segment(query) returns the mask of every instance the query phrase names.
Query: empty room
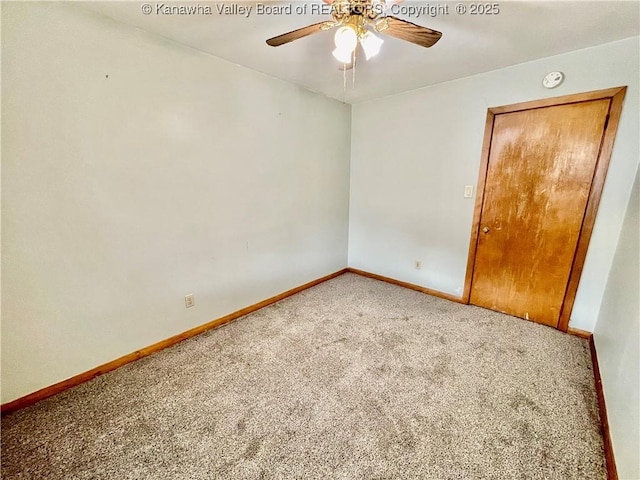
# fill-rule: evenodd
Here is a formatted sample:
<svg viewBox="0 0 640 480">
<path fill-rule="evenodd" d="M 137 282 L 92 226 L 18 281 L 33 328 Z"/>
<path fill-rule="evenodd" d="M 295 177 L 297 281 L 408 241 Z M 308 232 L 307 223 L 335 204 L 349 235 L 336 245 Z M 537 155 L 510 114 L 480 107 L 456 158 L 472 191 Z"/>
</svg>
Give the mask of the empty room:
<svg viewBox="0 0 640 480">
<path fill-rule="evenodd" d="M 193 1 L 1 1 L 1 478 L 18 479 L 640 479 L 640 1 L 575 1 L 429 2 L 405 0 Z"/>
</svg>

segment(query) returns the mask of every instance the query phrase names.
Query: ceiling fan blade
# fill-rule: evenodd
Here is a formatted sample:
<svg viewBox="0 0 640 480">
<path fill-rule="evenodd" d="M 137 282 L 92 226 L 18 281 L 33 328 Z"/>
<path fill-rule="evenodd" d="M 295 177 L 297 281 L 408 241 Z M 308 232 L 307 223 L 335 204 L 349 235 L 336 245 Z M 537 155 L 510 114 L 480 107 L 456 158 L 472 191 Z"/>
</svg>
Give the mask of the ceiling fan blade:
<svg viewBox="0 0 640 480">
<path fill-rule="evenodd" d="M 328 28 L 327 23 L 329 22 L 320 22 L 274 37 L 267 40 L 266 43 L 271 46 L 276 47 L 290 42 L 310 35 L 319 32 Z"/>
<path fill-rule="evenodd" d="M 379 32 L 397 38 L 425 47 L 432 47 L 442 37 L 442 33 L 425 27 L 420 26 L 393 16 L 386 16 L 381 20 Z"/>
</svg>

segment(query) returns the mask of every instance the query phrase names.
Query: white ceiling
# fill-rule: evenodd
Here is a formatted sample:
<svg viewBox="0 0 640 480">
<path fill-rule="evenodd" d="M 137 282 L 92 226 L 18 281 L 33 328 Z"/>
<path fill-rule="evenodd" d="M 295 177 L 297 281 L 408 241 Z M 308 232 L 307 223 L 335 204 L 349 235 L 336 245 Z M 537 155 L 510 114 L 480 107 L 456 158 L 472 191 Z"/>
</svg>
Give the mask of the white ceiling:
<svg viewBox="0 0 640 480">
<path fill-rule="evenodd" d="M 307 2 L 309 11 L 312 4 L 321 5 L 321 0 L 282 2 L 236 2 L 232 1 L 164 2 L 149 1 L 153 9 L 152 15 L 144 15 L 141 11 L 142 0 L 131 1 L 83 2 L 77 5 L 124 23 L 162 36 L 260 72 L 294 83 L 336 99 L 352 103 L 389 95 L 561 53 L 622 39 L 640 34 L 640 1 L 499 1 L 500 14 L 495 15 L 458 15 L 454 8 L 457 2 L 424 2 L 406 1 L 400 5 L 449 5 L 449 15 L 409 17 L 403 14 L 397 16 L 442 32 L 444 36 L 434 47 L 427 49 L 387 36 L 380 54 L 369 62 L 361 61 L 356 64 L 355 87 L 352 83 L 351 72 L 347 72 L 347 87 L 344 91 L 343 76 L 331 54 L 333 47 L 333 32 L 322 32 L 276 48 L 265 45 L 266 39 L 310 24 L 330 19 L 327 15 L 260 15 L 256 13 L 257 3 L 297 6 Z M 168 5 L 197 5 L 210 7 L 213 15 L 164 15 L 156 13 L 156 4 Z M 218 14 L 218 6 L 253 6 L 250 16 Z"/>
</svg>

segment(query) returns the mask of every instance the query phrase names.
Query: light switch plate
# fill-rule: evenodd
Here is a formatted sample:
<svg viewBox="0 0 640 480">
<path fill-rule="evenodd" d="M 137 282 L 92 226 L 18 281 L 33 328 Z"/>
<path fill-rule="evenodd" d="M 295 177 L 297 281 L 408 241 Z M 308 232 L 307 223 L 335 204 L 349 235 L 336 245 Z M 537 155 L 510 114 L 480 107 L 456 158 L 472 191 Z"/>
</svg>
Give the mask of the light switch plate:
<svg viewBox="0 0 640 480">
<path fill-rule="evenodd" d="M 464 188 L 464 198 L 472 198 L 473 194 L 473 185 L 466 185 Z"/>
<path fill-rule="evenodd" d="M 186 308 L 190 308 L 194 306 L 195 304 L 195 299 L 193 294 L 187 294 L 189 295 L 185 295 L 185 306 Z"/>
</svg>

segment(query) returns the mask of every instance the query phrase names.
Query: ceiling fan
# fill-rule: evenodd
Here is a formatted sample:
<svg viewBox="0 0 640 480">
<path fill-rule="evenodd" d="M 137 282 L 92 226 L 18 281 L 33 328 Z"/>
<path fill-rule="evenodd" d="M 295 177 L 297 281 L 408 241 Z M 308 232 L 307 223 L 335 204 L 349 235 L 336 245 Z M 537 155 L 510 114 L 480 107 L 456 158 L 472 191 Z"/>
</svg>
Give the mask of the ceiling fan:
<svg viewBox="0 0 640 480">
<path fill-rule="evenodd" d="M 367 60 L 379 53 L 383 40 L 374 33 L 387 35 L 425 47 L 431 47 L 441 38 L 442 33 L 407 21 L 396 17 L 385 14 L 388 6 L 401 0 L 323 0 L 331 6 L 331 13 L 333 20 L 313 24 L 269 39 L 265 42 L 271 46 L 276 47 L 310 35 L 337 27 L 334 38 L 336 49 L 331 53 L 345 68 L 353 64 L 358 44 L 361 46 Z"/>
</svg>

